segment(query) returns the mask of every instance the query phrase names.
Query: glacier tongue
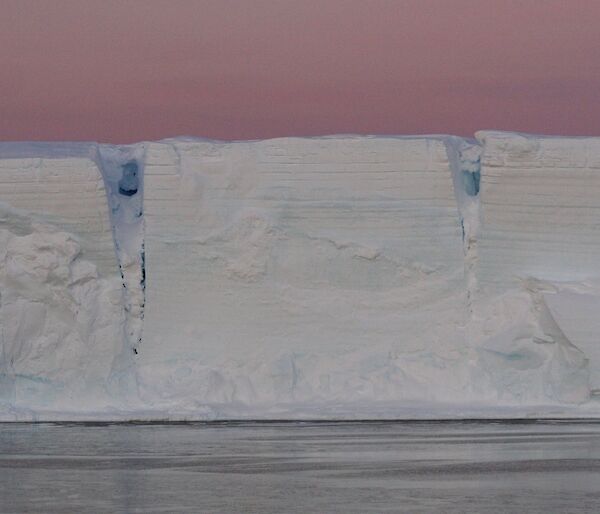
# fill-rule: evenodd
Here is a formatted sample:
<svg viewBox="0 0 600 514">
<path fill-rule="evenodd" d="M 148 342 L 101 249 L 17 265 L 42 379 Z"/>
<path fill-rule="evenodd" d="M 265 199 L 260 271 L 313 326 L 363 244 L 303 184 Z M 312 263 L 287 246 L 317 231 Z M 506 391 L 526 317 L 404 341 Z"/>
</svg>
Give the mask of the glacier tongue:
<svg viewBox="0 0 600 514">
<path fill-rule="evenodd" d="M 599 326 L 593 311 L 600 302 L 598 251 L 600 247 L 597 184 L 600 180 L 600 139 L 539 137 L 497 132 L 479 132 L 475 141 L 452 136 L 403 137 L 341 136 L 224 142 L 183 138 L 130 145 L 3 143 L 0 151 L 0 418 L 68 419 L 73 418 L 340 417 L 397 417 L 533 414 L 586 415 L 600 412 L 592 393 L 600 387 Z"/>
</svg>

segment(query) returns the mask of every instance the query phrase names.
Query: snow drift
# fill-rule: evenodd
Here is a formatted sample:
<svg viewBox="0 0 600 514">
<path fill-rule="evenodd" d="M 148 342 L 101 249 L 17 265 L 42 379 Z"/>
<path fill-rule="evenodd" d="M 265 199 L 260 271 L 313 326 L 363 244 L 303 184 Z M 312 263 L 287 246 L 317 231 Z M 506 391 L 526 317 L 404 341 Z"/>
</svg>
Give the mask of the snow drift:
<svg viewBox="0 0 600 514">
<path fill-rule="evenodd" d="M 535 415 L 584 416 L 600 414 L 594 391 L 600 390 L 600 326 L 595 313 L 600 304 L 600 139 L 541 137 L 482 131 L 473 141 L 452 136 L 287 138 L 246 142 L 222 142 L 184 138 L 128 145 L 4 143 L 0 152 L 0 419 L 128 419 L 444 417 Z"/>
</svg>

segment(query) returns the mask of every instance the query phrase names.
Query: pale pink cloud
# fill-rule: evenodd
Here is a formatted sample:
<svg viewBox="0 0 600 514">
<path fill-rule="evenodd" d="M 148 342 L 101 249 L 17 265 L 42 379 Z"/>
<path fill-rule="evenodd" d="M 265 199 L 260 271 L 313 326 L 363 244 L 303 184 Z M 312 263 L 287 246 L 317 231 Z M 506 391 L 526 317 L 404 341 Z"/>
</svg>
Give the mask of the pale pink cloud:
<svg viewBox="0 0 600 514">
<path fill-rule="evenodd" d="M 596 0 L 44 0 L 3 0 L 0 15 L 0 140 L 55 139 L 125 142 L 184 134 L 230 139 L 350 132 L 361 133 L 446 133 L 469 134 L 482 127 L 545 133 L 600 134 L 600 2 Z"/>
</svg>

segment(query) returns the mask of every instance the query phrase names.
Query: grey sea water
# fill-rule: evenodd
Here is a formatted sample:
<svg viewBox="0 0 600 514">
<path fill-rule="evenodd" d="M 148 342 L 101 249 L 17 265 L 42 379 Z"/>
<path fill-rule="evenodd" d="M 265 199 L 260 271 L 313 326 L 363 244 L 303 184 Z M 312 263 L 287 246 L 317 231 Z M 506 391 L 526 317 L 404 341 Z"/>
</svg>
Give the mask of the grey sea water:
<svg viewBox="0 0 600 514">
<path fill-rule="evenodd" d="M 600 512 L 600 423 L 578 421 L 532 421 L 524 422 L 214 423 L 162 424 L 0 424 L 0 513 L 79 513 L 182 512 L 289 513 L 452 512 L 510 512 L 539 513 Z"/>
</svg>

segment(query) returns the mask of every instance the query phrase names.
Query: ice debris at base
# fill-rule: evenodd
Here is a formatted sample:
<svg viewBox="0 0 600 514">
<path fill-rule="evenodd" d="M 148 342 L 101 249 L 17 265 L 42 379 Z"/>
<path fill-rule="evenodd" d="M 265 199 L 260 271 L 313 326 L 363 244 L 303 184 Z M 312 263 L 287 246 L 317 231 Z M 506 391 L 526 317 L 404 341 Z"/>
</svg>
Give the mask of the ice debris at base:
<svg viewBox="0 0 600 514">
<path fill-rule="evenodd" d="M 121 146 L 86 143 L 0 143 L 0 419 L 129 419 L 425 417 L 532 415 L 584 416 L 600 414 L 600 316 L 600 138 L 557 138 L 482 131 L 472 140 L 451 136 L 341 136 L 226 142 L 183 138 Z"/>
</svg>

